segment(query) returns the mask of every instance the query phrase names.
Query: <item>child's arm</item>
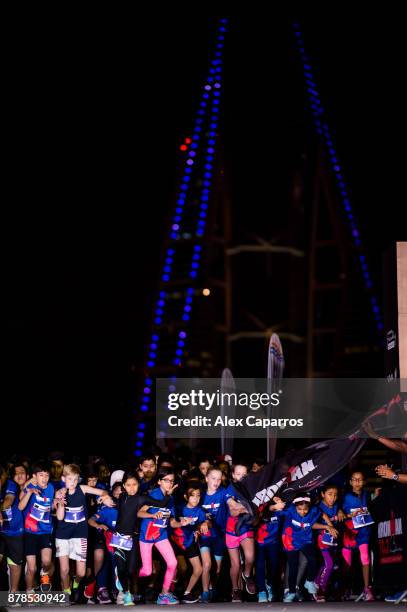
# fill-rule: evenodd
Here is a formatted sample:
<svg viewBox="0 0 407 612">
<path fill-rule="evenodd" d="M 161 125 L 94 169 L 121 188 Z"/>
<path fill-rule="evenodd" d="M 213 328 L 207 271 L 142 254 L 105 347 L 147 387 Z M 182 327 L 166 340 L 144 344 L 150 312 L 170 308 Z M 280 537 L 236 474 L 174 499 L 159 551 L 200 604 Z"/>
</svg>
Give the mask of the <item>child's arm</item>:
<svg viewBox="0 0 407 612">
<path fill-rule="evenodd" d="M 324 530 L 328 532 L 331 535 L 336 538 L 338 536 L 338 532 L 333 526 L 321 524 L 316 522 L 312 525 L 312 529 Z"/>
<path fill-rule="evenodd" d="M 139 510 L 137 513 L 137 517 L 140 518 L 153 519 L 162 519 L 164 513 L 160 512 L 156 512 L 155 514 L 148 513 L 147 511 L 151 506 L 147 505 L 143 505 Z"/>
<path fill-rule="evenodd" d="M 97 528 L 95 529 L 100 529 L 104 531 L 108 531 L 109 529 L 110 528 L 106 525 L 102 523 L 99 523 L 92 517 L 88 519 L 88 524 L 92 527 Z"/>
<path fill-rule="evenodd" d="M 282 511 L 285 507 L 286 503 L 281 500 L 282 499 L 278 497 L 274 497 L 272 501 L 276 503 L 270 505 L 269 508 L 270 511 Z"/>
<path fill-rule="evenodd" d="M 40 492 L 36 489 L 32 488 L 28 489 L 23 489 L 24 494 L 20 501 L 18 505 L 19 510 L 23 511 L 26 507 L 29 501 L 31 496 L 33 493 L 37 494 Z"/>
<path fill-rule="evenodd" d="M 247 513 L 247 509 L 241 504 L 240 503 L 235 501 L 233 498 L 229 498 L 228 500 L 227 498 L 227 504 L 229 508 L 230 513 L 232 517 L 235 517 L 241 514 L 246 513 Z"/>
<path fill-rule="evenodd" d="M 81 489 L 82 490 L 84 494 L 88 494 L 95 495 L 102 498 L 102 503 L 108 507 L 112 507 L 116 504 L 114 502 L 106 490 L 93 487 L 91 487 L 88 485 L 80 485 Z"/>
<path fill-rule="evenodd" d="M 191 517 L 181 517 L 179 521 L 178 522 L 175 518 L 171 518 L 170 523 L 171 527 L 174 528 L 183 527 L 188 525 L 192 522 L 193 518 Z"/>
<path fill-rule="evenodd" d="M 15 496 L 14 494 L 10 493 L 8 493 L 5 497 L 3 501 L 3 502 L 0 503 L 0 511 L 2 511 L 6 510 L 11 507 L 14 502 Z"/>
<path fill-rule="evenodd" d="M 64 520 L 65 514 L 65 500 L 63 497 L 59 497 L 55 499 L 56 503 L 56 515 L 57 519 L 61 521 Z"/>
<path fill-rule="evenodd" d="M 205 521 L 204 521 L 198 526 L 198 530 L 202 535 L 206 535 L 208 533 L 209 529 L 209 524 L 207 520 Z"/>
</svg>

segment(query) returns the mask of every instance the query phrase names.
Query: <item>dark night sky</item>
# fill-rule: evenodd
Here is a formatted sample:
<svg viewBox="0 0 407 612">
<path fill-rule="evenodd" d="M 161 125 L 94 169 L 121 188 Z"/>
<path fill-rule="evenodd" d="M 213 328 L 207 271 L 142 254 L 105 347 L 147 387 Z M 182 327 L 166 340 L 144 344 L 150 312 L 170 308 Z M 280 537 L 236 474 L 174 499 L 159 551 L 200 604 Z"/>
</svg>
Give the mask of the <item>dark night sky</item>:
<svg viewBox="0 0 407 612">
<path fill-rule="evenodd" d="M 6 146 L 3 188 L 3 299 L 6 305 L 2 335 L 5 360 L 1 429 L 19 428 L 18 437 L 2 436 L 2 455 L 12 451 L 39 452 L 39 443 L 50 447 L 74 448 L 98 451 L 114 444 L 111 429 L 127 432 L 137 377 L 130 370 L 141 365 L 160 256 L 160 246 L 174 194 L 178 164 L 178 146 L 191 128 L 199 87 L 207 71 L 208 31 L 214 18 L 178 17 L 168 26 L 167 19 L 137 23 L 134 29 L 106 17 L 101 27 L 75 29 L 68 34 L 37 32 L 34 41 L 19 34 L 8 51 Z M 401 22 L 393 15 L 387 17 L 369 7 L 369 16 L 326 13 L 318 24 L 310 13 L 303 18 L 305 42 L 311 52 L 318 82 L 330 119 L 373 265 L 379 267 L 382 249 L 390 240 L 404 238 L 398 217 L 404 187 L 401 156 L 396 147 L 405 140 Z M 260 17 L 235 17 L 226 67 L 225 151 L 241 130 L 246 139 L 253 134 L 251 158 L 264 157 L 275 147 L 277 131 L 282 136 L 285 123 L 299 120 L 290 114 L 303 94 L 288 59 L 290 44 L 287 15 L 277 16 L 265 23 Z"/>
</svg>

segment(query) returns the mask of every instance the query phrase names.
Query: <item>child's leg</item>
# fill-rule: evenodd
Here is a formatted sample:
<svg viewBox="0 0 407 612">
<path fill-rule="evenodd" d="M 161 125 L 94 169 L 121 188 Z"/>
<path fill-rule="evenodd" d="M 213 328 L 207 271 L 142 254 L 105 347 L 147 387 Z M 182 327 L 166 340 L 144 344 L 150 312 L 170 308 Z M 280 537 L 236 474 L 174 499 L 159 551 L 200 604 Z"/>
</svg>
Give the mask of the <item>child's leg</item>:
<svg viewBox="0 0 407 612">
<path fill-rule="evenodd" d="M 59 558 L 60 574 L 62 589 L 62 590 L 66 590 L 70 589 L 70 581 L 69 568 L 70 570 L 69 561 L 69 556 L 60 556 Z"/>
<path fill-rule="evenodd" d="M 211 555 L 210 549 L 207 547 L 203 547 L 205 548 L 201 548 L 202 568 L 202 580 L 203 592 L 208 592 L 209 588 L 210 577 L 210 573 L 212 564 Z"/>
<path fill-rule="evenodd" d="M 247 577 L 251 576 L 252 571 L 254 562 L 254 540 L 252 537 L 248 537 L 241 541 L 241 546 L 243 550 L 244 554 L 244 559 L 245 563 L 244 568 L 244 573 Z"/>
<path fill-rule="evenodd" d="M 288 587 L 290 593 L 295 593 L 296 591 L 297 577 L 299 561 L 299 550 L 294 550 L 292 551 L 287 551 L 288 571 Z"/>
<path fill-rule="evenodd" d="M 50 548 L 45 548 L 41 549 L 41 557 L 42 573 L 47 574 L 51 577 L 53 573 L 54 569 L 54 568 L 52 561 L 52 549 Z"/>
<path fill-rule="evenodd" d="M 25 577 L 26 583 L 26 587 L 27 591 L 33 590 L 33 584 L 35 575 L 37 570 L 36 559 L 36 555 L 28 555 L 26 558 L 26 573 Z"/>
<path fill-rule="evenodd" d="M 155 543 L 156 547 L 164 559 L 166 566 L 166 571 L 164 577 L 162 592 L 164 593 L 168 593 L 170 589 L 171 583 L 175 576 L 177 567 L 177 561 L 172 547 L 168 539 L 165 539 Z"/>
<path fill-rule="evenodd" d="M 202 566 L 201 561 L 199 556 L 188 558 L 191 564 L 193 572 L 192 573 L 190 579 L 184 593 L 190 593 L 198 581 L 202 574 Z"/>
<path fill-rule="evenodd" d="M 7 563 L 10 573 L 10 591 L 15 592 L 19 590 L 19 584 L 21 575 L 22 565 L 15 563 L 12 559 L 8 558 Z"/>
<path fill-rule="evenodd" d="M 127 557 L 130 551 L 125 551 L 121 549 L 116 548 L 114 553 L 117 570 L 119 581 L 121 585 L 124 592 L 127 592 L 129 589 L 128 581 L 127 562 Z"/>
<path fill-rule="evenodd" d="M 359 550 L 362 567 L 362 571 L 365 590 L 369 586 L 370 568 L 369 548 L 367 543 L 359 544 Z"/>
<path fill-rule="evenodd" d="M 83 561 L 76 560 L 76 577 L 78 581 L 78 582 L 84 578 L 86 573 L 86 563 L 87 562 Z"/>
<path fill-rule="evenodd" d="M 105 552 L 103 548 L 94 548 L 94 572 L 98 589 L 106 586 L 106 582 L 105 559 Z"/>
<path fill-rule="evenodd" d="M 267 575 L 267 582 L 271 587 L 275 588 L 277 583 L 277 575 L 279 568 L 279 560 L 280 544 L 277 542 L 272 542 L 265 545 L 265 551 L 264 551 L 266 559 Z"/>
<path fill-rule="evenodd" d="M 323 558 L 323 564 L 319 572 L 317 577 L 316 582 L 322 591 L 326 592 L 329 581 L 333 570 L 334 564 L 334 552 L 329 549 L 321 550 Z"/>
<path fill-rule="evenodd" d="M 266 591 L 266 582 L 265 584 L 266 576 L 266 569 L 265 565 L 266 555 L 266 544 L 261 545 L 256 545 L 256 561 L 255 570 L 256 584 L 258 592 L 262 592 Z"/>
<path fill-rule="evenodd" d="M 312 582 L 315 580 L 316 572 L 316 564 L 315 549 L 313 544 L 308 544 L 302 548 L 301 551 L 307 560 L 306 577 L 308 581 Z"/>
<path fill-rule="evenodd" d="M 140 542 L 140 551 L 142 566 L 139 572 L 139 577 L 143 577 L 150 576 L 152 572 L 152 555 L 153 543 Z"/>
<path fill-rule="evenodd" d="M 240 557 L 239 548 L 228 548 L 228 551 L 230 559 L 230 576 L 232 584 L 232 589 L 237 591 L 238 587 L 238 583 L 240 572 Z"/>
</svg>

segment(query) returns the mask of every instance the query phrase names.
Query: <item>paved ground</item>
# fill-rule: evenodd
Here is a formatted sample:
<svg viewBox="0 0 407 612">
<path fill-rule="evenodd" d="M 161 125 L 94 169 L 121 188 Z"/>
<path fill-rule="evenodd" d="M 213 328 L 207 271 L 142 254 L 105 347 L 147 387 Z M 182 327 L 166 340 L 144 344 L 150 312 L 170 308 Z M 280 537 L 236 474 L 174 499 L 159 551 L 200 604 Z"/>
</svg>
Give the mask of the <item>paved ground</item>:
<svg viewBox="0 0 407 612">
<path fill-rule="evenodd" d="M 394 604 L 383 602 L 357 603 L 351 602 L 320 603 L 306 602 L 286 604 L 279 602 L 266 604 L 250 603 L 245 602 L 241 604 L 223 603 L 217 603 L 205 605 L 193 604 L 188 605 L 184 604 L 171 606 L 171 609 L 175 611 L 180 610 L 190 610 L 194 609 L 197 611 L 207 610 L 208 612 L 220 610 L 222 612 L 236 611 L 243 608 L 245 612 L 259 612 L 263 610 L 273 610 L 273 612 L 288 612 L 291 610 L 307 612 L 312 612 L 317 609 L 320 612 L 339 612 L 343 610 L 347 612 L 366 612 L 366 607 L 372 612 L 376 612 L 383 610 L 401 610 L 407 608 L 407 604 L 402 604 L 394 609 Z M 157 612 L 157 605 L 147 605 L 137 604 L 134 609 L 139 609 L 143 612 Z M 120 608 L 114 605 L 104 605 L 102 608 L 103 612 L 116 611 Z M 50 612 L 61 611 L 61 607 L 42 606 L 41 608 Z M 74 606 L 75 612 L 80 610 L 89 612 L 89 606 Z M 3 608 L 3 610 L 11 610 L 12 608 Z"/>
</svg>

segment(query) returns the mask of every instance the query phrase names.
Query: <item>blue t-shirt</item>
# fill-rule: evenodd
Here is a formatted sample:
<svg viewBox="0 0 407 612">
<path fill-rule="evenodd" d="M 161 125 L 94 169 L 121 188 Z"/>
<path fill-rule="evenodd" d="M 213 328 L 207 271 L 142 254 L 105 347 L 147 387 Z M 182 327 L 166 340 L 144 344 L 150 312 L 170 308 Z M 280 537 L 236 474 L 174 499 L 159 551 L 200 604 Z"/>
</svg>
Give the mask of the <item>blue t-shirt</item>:
<svg viewBox="0 0 407 612">
<path fill-rule="evenodd" d="M 10 508 L 1 512 L 3 521 L 2 526 L 0 524 L 0 532 L 10 536 L 22 535 L 24 530 L 23 513 L 18 509 L 19 499 L 19 486 L 12 480 L 8 479 L 1 491 L 0 496 L 0 503 L 2 503 L 7 495 L 14 495 L 14 500 Z"/>
<path fill-rule="evenodd" d="M 211 521 L 212 525 L 207 535 L 201 535 L 201 540 L 203 541 L 213 537 L 217 538 L 223 536 L 225 532 L 228 513 L 226 501 L 231 497 L 235 497 L 236 493 L 230 484 L 227 488 L 219 487 L 213 494 L 209 495 L 207 491 L 204 494 L 202 505 L 202 508 L 206 514 L 206 518 Z"/>
<path fill-rule="evenodd" d="M 171 538 L 180 548 L 184 550 L 191 546 L 195 540 L 194 534 L 200 524 L 206 520 L 206 515 L 202 508 L 198 506 L 194 508 L 189 508 L 186 504 L 179 510 L 179 517 L 193 517 L 193 522 L 186 526 L 175 528 L 172 532 Z"/>
<path fill-rule="evenodd" d="M 97 523 L 106 525 L 111 531 L 114 531 L 116 526 L 118 514 L 118 509 L 115 507 L 110 507 L 102 505 L 100 509 L 92 517 Z"/>
<path fill-rule="evenodd" d="M 279 542 L 279 536 L 280 526 L 282 522 L 283 516 L 283 511 L 272 511 L 268 517 L 263 519 L 262 520 L 258 528 L 256 535 L 256 542 L 261 546 L 266 544 L 277 543 Z"/>
<path fill-rule="evenodd" d="M 345 522 L 344 545 L 345 548 L 352 548 L 357 545 L 364 544 L 369 542 L 371 529 L 369 526 L 353 529 L 352 519 L 347 519 Z M 359 496 L 352 492 L 345 493 L 342 506 L 346 515 L 356 510 L 362 510 L 363 512 L 367 512 L 368 496 L 366 491 L 362 491 L 361 496 Z"/>
<path fill-rule="evenodd" d="M 282 512 L 284 516 L 284 522 L 282 534 L 282 538 L 283 546 L 286 551 L 297 550 L 301 550 L 305 545 L 313 543 L 313 534 L 312 525 L 318 521 L 321 513 L 319 508 L 312 506 L 309 511 L 305 516 L 301 516 L 297 511 L 294 503 Z"/>
<path fill-rule="evenodd" d="M 169 515 L 167 518 L 159 519 L 142 519 L 140 529 L 140 542 L 150 543 L 154 543 L 168 538 L 168 531 L 167 531 L 170 519 L 175 517 L 174 510 L 174 503 L 172 499 L 165 509 L 152 507 L 148 508 L 147 512 L 150 514 L 155 514 L 160 511 L 165 513 L 165 510 L 169 511 Z M 148 495 L 153 499 L 162 500 L 166 497 L 159 486 Z"/>
<path fill-rule="evenodd" d="M 338 520 L 338 504 L 336 503 L 331 507 L 327 506 L 322 500 L 318 506 L 321 512 L 320 522 L 323 524 L 327 524 L 325 520 L 322 516 L 322 513 L 325 513 L 329 518 L 334 527 L 336 527 Z M 318 544 L 319 548 L 323 550 L 330 548 L 330 544 L 325 544 L 322 540 L 325 534 L 325 530 L 318 530 Z M 336 539 L 333 539 L 332 542 L 336 542 Z"/>
<path fill-rule="evenodd" d="M 48 534 L 52 533 L 53 525 L 51 518 L 52 503 L 54 498 L 54 487 L 49 482 L 45 489 L 42 489 L 37 485 L 30 483 L 25 489 L 35 489 L 39 490 L 39 494 L 32 494 L 24 511 L 24 526 L 25 532 L 35 534 Z"/>
</svg>

